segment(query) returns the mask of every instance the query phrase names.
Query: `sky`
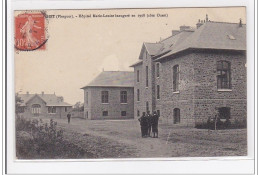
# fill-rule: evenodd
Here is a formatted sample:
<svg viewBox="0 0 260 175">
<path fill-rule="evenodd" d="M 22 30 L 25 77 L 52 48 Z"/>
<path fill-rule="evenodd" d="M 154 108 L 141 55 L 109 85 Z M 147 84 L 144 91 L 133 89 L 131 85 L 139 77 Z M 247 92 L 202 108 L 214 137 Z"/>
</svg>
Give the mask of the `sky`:
<svg viewBox="0 0 260 175">
<path fill-rule="evenodd" d="M 48 19 L 46 24 L 48 39 L 45 50 L 39 50 L 28 52 L 19 51 L 15 53 L 15 91 L 21 93 L 40 93 L 43 91 L 47 94 L 51 94 L 55 92 L 56 95 L 63 96 L 65 101 L 74 105 L 77 101 L 83 102 L 83 91 L 81 87 L 85 86 L 99 74 L 103 71 L 134 71 L 129 66 L 137 61 L 142 47 L 143 42 L 157 42 L 170 36 L 172 30 L 178 30 L 180 25 L 186 25 L 194 27 L 200 18 L 204 20 L 207 13 L 210 21 L 214 21 L 238 23 L 241 17 L 243 23 L 246 23 L 246 9 L 243 7 L 230 7 L 228 8 L 182 8 L 160 9 L 132 9 L 110 10 L 46 10 L 47 15 L 74 15 L 74 19 L 68 18 L 58 18 Z M 91 18 L 75 18 L 81 14 L 102 14 L 109 15 L 116 14 L 120 15 L 128 14 L 137 16 L 132 18 L 107 17 Z M 137 17 L 142 14 L 153 14 L 157 16 L 157 14 L 167 14 L 167 17 Z M 16 15 L 24 12 L 15 12 Z"/>
</svg>

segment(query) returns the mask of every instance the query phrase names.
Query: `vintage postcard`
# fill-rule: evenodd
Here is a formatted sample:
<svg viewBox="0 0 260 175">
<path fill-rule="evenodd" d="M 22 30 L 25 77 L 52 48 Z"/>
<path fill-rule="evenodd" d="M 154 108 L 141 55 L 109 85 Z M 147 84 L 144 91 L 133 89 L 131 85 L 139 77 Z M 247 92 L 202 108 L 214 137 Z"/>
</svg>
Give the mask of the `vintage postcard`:
<svg viewBox="0 0 260 175">
<path fill-rule="evenodd" d="M 247 129 L 247 59 L 247 28 L 246 7 L 206 7 L 198 8 L 125 9 L 75 10 L 14 10 L 14 53 L 15 75 L 15 151 L 17 160 L 64 159 L 102 159 L 147 158 L 202 157 L 248 156 Z"/>
</svg>

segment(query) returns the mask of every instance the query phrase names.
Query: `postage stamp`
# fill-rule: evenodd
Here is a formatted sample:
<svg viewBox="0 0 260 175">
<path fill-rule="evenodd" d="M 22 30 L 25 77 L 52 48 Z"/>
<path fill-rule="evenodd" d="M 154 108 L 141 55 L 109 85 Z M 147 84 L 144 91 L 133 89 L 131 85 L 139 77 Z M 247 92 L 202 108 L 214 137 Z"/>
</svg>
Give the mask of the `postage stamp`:
<svg viewBox="0 0 260 175">
<path fill-rule="evenodd" d="M 36 50 L 38 49 L 43 50 L 47 49 L 45 44 L 47 41 L 46 37 L 45 22 L 45 17 L 43 13 L 37 12 L 39 13 L 25 13 L 15 16 L 15 47 L 17 50 L 24 51 L 31 51 Z"/>
</svg>

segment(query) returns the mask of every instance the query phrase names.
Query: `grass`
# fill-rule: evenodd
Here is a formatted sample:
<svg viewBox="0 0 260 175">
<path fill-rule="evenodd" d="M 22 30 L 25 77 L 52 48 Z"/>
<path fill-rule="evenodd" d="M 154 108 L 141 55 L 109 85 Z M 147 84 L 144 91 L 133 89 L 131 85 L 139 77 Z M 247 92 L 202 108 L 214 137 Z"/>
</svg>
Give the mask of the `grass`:
<svg viewBox="0 0 260 175">
<path fill-rule="evenodd" d="M 159 124 L 159 139 L 149 138 L 141 138 L 140 131 L 140 124 L 135 120 L 124 120 L 120 121 L 108 120 L 98 120 L 72 119 L 70 124 L 68 124 L 66 119 L 55 118 L 54 120 L 57 121 L 57 129 L 63 129 L 63 140 L 64 148 L 58 146 L 58 149 L 64 149 L 64 152 L 53 153 L 53 155 L 36 154 L 32 157 L 38 159 L 47 157 L 52 158 L 85 158 L 89 159 L 98 158 L 136 158 L 169 157 L 201 157 L 224 156 L 243 156 L 247 155 L 247 129 L 218 130 L 217 131 L 211 130 L 191 128 L 187 128 L 174 125 Z M 50 119 L 41 118 L 46 122 Z M 26 158 L 26 156 L 21 156 L 18 158 Z"/>
</svg>

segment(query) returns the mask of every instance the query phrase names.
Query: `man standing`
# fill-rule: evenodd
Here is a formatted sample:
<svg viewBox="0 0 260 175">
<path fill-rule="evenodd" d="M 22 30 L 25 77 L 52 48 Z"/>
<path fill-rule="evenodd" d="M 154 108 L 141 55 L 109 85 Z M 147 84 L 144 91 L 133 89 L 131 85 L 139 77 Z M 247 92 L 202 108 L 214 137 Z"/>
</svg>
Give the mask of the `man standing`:
<svg viewBox="0 0 260 175">
<path fill-rule="evenodd" d="M 70 111 L 67 115 L 68 121 L 68 125 L 70 122 L 70 120 L 71 116 Z"/>
<path fill-rule="evenodd" d="M 145 115 L 145 112 L 143 112 L 142 116 L 137 120 L 140 122 L 141 130 L 141 134 L 143 138 L 146 137 L 147 133 L 147 123 L 148 125 L 147 119 Z"/>
<path fill-rule="evenodd" d="M 152 120 L 152 117 L 149 110 L 148 112 L 147 110 L 147 117 L 146 115 L 148 122 L 148 131 L 147 135 L 150 137 L 151 137 L 150 133 L 151 135 Z"/>
<path fill-rule="evenodd" d="M 157 113 L 156 112 L 156 111 L 153 112 L 152 121 L 152 126 L 153 138 L 158 138 L 158 123 L 159 117 Z"/>
</svg>

